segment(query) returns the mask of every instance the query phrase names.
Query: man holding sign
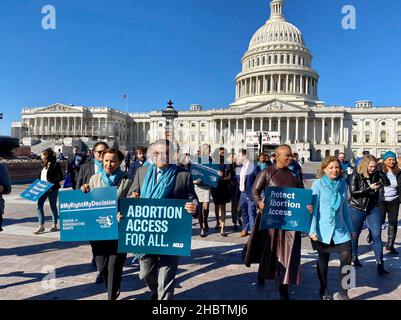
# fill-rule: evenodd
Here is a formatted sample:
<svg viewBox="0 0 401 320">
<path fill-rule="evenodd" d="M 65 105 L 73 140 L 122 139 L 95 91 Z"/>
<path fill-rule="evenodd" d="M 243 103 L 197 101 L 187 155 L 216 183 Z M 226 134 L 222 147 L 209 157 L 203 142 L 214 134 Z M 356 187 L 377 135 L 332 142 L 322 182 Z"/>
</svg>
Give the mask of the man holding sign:
<svg viewBox="0 0 401 320">
<path fill-rule="evenodd" d="M 172 143 L 168 140 L 160 140 L 149 146 L 148 155 L 149 166 L 138 168 L 131 188 L 130 193 L 133 198 L 148 199 L 182 199 L 187 201 L 184 205 L 186 212 L 191 215 L 196 213 L 198 203 L 194 189 L 192 178 L 189 173 L 172 164 L 172 160 L 175 154 L 175 149 Z M 151 254 L 144 254 L 140 260 L 140 278 L 144 279 L 152 293 L 152 300 L 170 300 L 173 298 L 175 286 L 175 278 L 178 267 L 179 257 L 171 255 Z"/>
<path fill-rule="evenodd" d="M 246 261 L 246 265 L 250 265 L 250 261 L 259 261 L 258 280 L 259 284 L 263 284 L 265 279 L 275 279 L 279 282 L 280 299 L 289 301 L 288 286 L 293 284 L 298 285 L 300 276 L 299 270 L 301 259 L 301 233 L 298 231 L 290 231 L 279 229 L 260 230 L 261 215 L 266 214 L 265 203 L 261 196 L 266 187 L 277 187 L 298 188 L 302 188 L 302 182 L 290 173 L 289 166 L 292 160 L 292 152 L 290 147 L 286 145 L 281 145 L 276 150 L 276 164 L 261 172 L 258 176 L 254 184 L 253 191 L 253 198 L 258 207 L 259 211 L 251 237 L 249 240 Z M 303 209 L 312 213 L 313 209 L 311 205 Z"/>
</svg>

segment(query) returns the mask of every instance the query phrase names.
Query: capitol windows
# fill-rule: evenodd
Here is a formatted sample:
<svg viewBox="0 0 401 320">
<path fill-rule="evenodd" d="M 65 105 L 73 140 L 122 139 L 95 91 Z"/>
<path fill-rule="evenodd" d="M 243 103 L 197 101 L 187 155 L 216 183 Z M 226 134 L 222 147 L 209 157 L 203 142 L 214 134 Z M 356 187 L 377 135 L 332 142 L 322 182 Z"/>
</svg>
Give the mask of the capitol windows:
<svg viewBox="0 0 401 320">
<path fill-rule="evenodd" d="M 294 54 L 293 59 L 293 63 L 291 63 L 295 65 L 296 63 L 296 57 Z"/>
<path fill-rule="evenodd" d="M 401 143 L 401 132 L 398 132 L 397 135 L 397 142 L 400 143 Z"/>
<path fill-rule="evenodd" d="M 290 55 L 287 55 L 287 64 L 290 64 Z"/>
<path fill-rule="evenodd" d="M 382 122 L 381 125 L 384 126 L 386 125 L 386 122 Z"/>
<path fill-rule="evenodd" d="M 366 126 L 370 126 L 371 125 L 370 121 L 366 121 L 365 124 Z"/>
<path fill-rule="evenodd" d="M 382 131 L 380 135 L 380 142 L 382 143 L 386 143 L 387 141 L 387 133 L 384 131 Z"/>
<path fill-rule="evenodd" d="M 270 55 L 269 54 L 268 60 L 268 64 L 271 64 L 272 63 L 272 59 Z"/>
<path fill-rule="evenodd" d="M 281 55 L 280 62 L 282 64 L 284 64 L 284 55 Z"/>
<path fill-rule="evenodd" d="M 265 65 L 266 61 L 265 55 L 264 57 L 263 55 L 262 61 L 262 65 Z"/>
<path fill-rule="evenodd" d="M 191 127 L 196 127 L 196 124 L 195 123 L 191 123 Z"/>
<path fill-rule="evenodd" d="M 274 57 L 274 64 L 277 64 L 278 62 L 278 57 L 276 54 Z"/>
<path fill-rule="evenodd" d="M 159 127 L 163 127 L 163 123 L 159 123 Z"/>
<path fill-rule="evenodd" d="M 207 125 L 205 123 L 201 123 L 201 127 L 203 128 Z"/>
<path fill-rule="evenodd" d="M 398 127 L 401 127 L 401 121 L 398 121 L 397 124 Z"/>
<path fill-rule="evenodd" d="M 353 143 L 358 143 L 358 134 L 353 134 Z"/>
<path fill-rule="evenodd" d="M 261 59 L 257 58 L 257 64 L 255 65 L 259 66 L 260 64 L 260 60 Z"/>
<path fill-rule="evenodd" d="M 371 134 L 367 133 L 366 135 L 365 133 L 365 143 L 370 143 L 371 141 Z"/>
</svg>

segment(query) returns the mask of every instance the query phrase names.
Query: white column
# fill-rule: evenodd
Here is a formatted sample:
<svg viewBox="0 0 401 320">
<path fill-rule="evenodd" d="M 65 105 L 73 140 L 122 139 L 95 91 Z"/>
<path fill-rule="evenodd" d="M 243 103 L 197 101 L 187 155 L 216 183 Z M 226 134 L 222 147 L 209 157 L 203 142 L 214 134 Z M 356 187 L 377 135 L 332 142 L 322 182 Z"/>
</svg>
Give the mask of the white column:
<svg viewBox="0 0 401 320">
<path fill-rule="evenodd" d="M 306 94 L 309 95 L 310 95 L 310 81 L 309 83 L 310 79 L 311 78 L 307 77 L 307 84 L 306 88 L 307 86 L 307 90 Z"/>
<path fill-rule="evenodd" d="M 76 137 L 77 129 L 77 119 L 74 115 L 74 123 L 73 132 Z"/>
<path fill-rule="evenodd" d="M 264 120 L 262 116 L 260 119 L 260 131 L 263 131 L 263 120 Z"/>
<path fill-rule="evenodd" d="M 142 130 L 143 128 L 143 142 L 146 142 L 146 122 L 145 122 L 142 124 L 143 126 Z M 173 126 L 174 128 L 174 124 L 172 124 Z M 174 135 L 174 132 L 173 133 Z"/>
<path fill-rule="evenodd" d="M 305 127 L 304 138 L 304 142 L 307 143 L 308 137 L 308 117 L 305 117 Z"/>
<path fill-rule="evenodd" d="M 289 93 L 289 76 L 287 73 L 286 78 L 286 93 Z"/>
<path fill-rule="evenodd" d="M 80 127 L 81 131 L 80 129 L 81 135 L 82 137 L 83 133 L 83 117 L 81 117 L 81 129 Z"/>
<path fill-rule="evenodd" d="M 236 123 L 235 136 L 235 141 L 237 144 L 238 140 L 238 135 L 239 125 L 239 121 L 240 120 L 236 119 Z"/>
<path fill-rule="evenodd" d="M 273 80 L 273 75 L 271 75 L 270 78 L 270 92 L 273 92 L 274 90 L 274 86 L 273 82 L 274 78 Z"/>
<path fill-rule="evenodd" d="M 286 142 L 287 144 L 290 143 L 290 139 L 289 135 L 290 129 L 289 131 L 290 127 L 290 119 L 291 118 L 287 117 L 287 121 L 286 134 Z"/>
<path fill-rule="evenodd" d="M 344 118 L 340 118 L 340 144 L 344 144 Z"/>
<path fill-rule="evenodd" d="M 321 144 L 325 144 L 325 118 L 322 118 L 322 133 Z"/>
<path fill-rule="evenodd" d="M 278 83 L 278 91 L 280 94 L 281 90 L 281 74 L 279 74 Z"/>
<path fill-rule="evenodd" d="M 245 142 L 246 138 L 246 126 L 247 126 L 246 122 L 246 118 L 244 118 L 243 123 L 243 139 Z"/>
<path fill-rule="evenodd" d="M 265 76 L 263 77 L 264 81 L 264 94 L 267 94 L 268 92 L 267 88 L 268 80 L 267 76 Z"/>
<path fill-rule="evenodd" d="M 334 119 L 332 116 L 331 121 L 331 136 L 330 140 L 331 144 L 334 144 L 335 140 L 334 142 L 335 138 L 334 140 Z"/>
<path fill-rule="evenodd" d="M 280 144 L 281 142 L 281 117 L 279 117 L 278 120 L 278 132 L 280 136 Z"/>
<path fill-rule="evenodd" d="M 314 118 L 313 121 L 313 144 L 317 144 L 316 137 L 316 118 Z"/>
<path fill-rule="evenodd" d="M 227 142 L 231 143 L 232 142 L 231 127 L 231 119 L 228 119 L 228 137 Z"/>
<path fill-rule="evenodd" d="M 269 131 L 272 131 L 272 119 L 273 118 L 269 117 Z"/>
<path fill-rule="evenodd" d="M 140 140 L 140 123 L 138 122 L 136 122 L 136 140 L 139 144 Z"/>
<path fill-rule="evenodd" d="M 299 138 L 299 117 L 296 117 L 296 125 L 295 138 L 295 142 L 298 142 Z"/>
<path fill-rule="evenodd" d="M 293 78 L 293 93 L 296 93 L 296 76 L 294 73 Z"/>
<path fill-rule="evenodd" d="M 301 74 L 300 79 L 300 93 L 303 94 L 304 94 L 304 88 L 303 81 L 303 77 Z"/>
<path fill-rule="evenodd" d="M 255 118 L 252 118 L 252 132 L 256 131 L 255 130 Z"/>
<path fill-rule="evenodd" d="M 222 143 L 223 137 L 223 121 L 224 120 L 220 119 L 220 132 L 219 137 L 220 135 L 219 142 L 220 143 Z"/>
</svg>

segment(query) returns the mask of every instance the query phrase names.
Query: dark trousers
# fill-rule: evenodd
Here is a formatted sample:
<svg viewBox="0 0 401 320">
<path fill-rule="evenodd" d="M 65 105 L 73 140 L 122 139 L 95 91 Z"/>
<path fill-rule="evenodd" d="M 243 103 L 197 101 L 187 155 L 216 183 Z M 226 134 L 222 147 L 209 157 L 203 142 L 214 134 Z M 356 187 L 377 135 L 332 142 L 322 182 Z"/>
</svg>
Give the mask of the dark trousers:
<svg viewBox="0 0 401 320">
<path fill-rule="evenodd" d="M 388 231 L 388 241 L 387 246 L 389 247 L 394 246 L 394 241 L 395 243 L 398 227 L 398 219 L 400 203 L 398 198 L 392 201 L 382 201 L 379 203 L 379 207 L 381 212 L 381 221 L 382 225 L 383 225 L 386 219 L 386 215 L 388 215 L 388 222 L 389 226 Z"/>
<path fill-rule="evenodd" d="M 92 248 L 95 255 L 95 258 L 97 269 L 104 279 L 105 284 L 108 292 L 108 300 L 117 300 L 117 294 L 120 290 L 122 275 L 123 271 L 123 267 L 127 257 L 127 253 L 118 253 L 118 241 L 111 240 L 113 241 L 91 241 Z"/>
<path fill-rule="evenodd" d="M 0 213 L 0 231 L 2 231 L 3 216 L 3 213 Z"/>
<path fill-rule="evenodd" d="M 350 207 L 350 214 L 354 231 L 357 235 L 356 239 L 352 239 L 352 255 L 357 257 L 358 253 L 358 242 L 359 236 L 362 230 L 364 221 L 366 220 L 368 227 L 371 232 L 373 241 L 373 247 L 377 264 L 383 262 L 383 248 L 381 236 L 381 216 L 379 208 L 377 207 L 372 208 L 370 211 L 365 212 L 356 208 Z"/>
<path fill-rule="evenodd" d="M 234 193 L 236 194 L 231 198 L 231 204 L 232 208 L 231 213 L 232 217 L 232 221 L 234 225 L 237 225 L 238 223 L 241 218 L 239 206 L 239 194 Z"/>
<path fill-rule="evenodd" d="M 327 276 L 328 274 L 328 266 L 330 258 L 330 253 L 326 252 L 318 251 L 319 260 L 317 266 L 317 272 L 320 283 L 320 295 L 321 297 L 329 295 L 327 290 L 328 286 Z M 351 265 L 351 261 L 352 259 L 351 255 L 351 251 L 343 251 L 339 253 L 340 264 L 341 282 L 342 285 L 344 277 L 348 274 L 342 272 L 344 266 Z M 340 292 L 346 293 L 348 289 L 345 289 L 341 286 Z"/>
</svg>

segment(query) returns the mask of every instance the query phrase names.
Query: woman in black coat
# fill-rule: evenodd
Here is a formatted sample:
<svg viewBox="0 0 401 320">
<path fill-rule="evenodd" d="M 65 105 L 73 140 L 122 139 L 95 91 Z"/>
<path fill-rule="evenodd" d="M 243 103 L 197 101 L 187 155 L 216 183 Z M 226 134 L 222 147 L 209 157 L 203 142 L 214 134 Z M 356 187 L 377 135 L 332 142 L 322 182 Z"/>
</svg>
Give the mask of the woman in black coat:
<svg viewBox="0 0 401 320">
<path fill-rule="evenodd" d="M 45 230 L 44 226 L 45 222 L 44 213 L 44 203 L 48 197 L 50 205 L 52 211 L 53 225 L 49 232 L 58 231 L 57 225 L 58 221 L 58 213 L 57 204 L 58 192 L 60 188 L 60 182 L 64 179 L 60 164 L 56 161 L 56 157 L 52 149 L 49 148 L 41 152 L 41 158 L 43 162 L 42 169 L 38 177 L 40 180 L 48 182 L 53 184 L 53 187 L 44 195 L 38 200 L 37 205 L 37 209 L 39 225 L 38 229 L 33 234 L 39 234 L 44 232 Z"/>
</svg>

